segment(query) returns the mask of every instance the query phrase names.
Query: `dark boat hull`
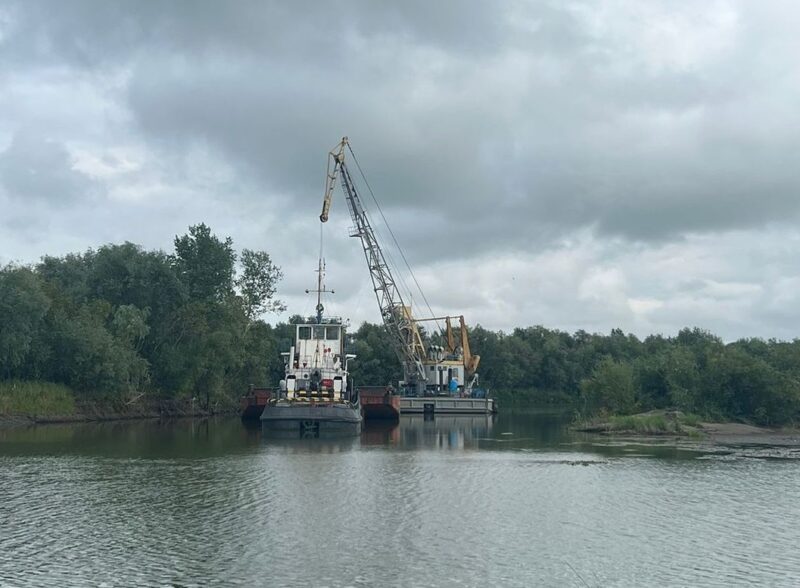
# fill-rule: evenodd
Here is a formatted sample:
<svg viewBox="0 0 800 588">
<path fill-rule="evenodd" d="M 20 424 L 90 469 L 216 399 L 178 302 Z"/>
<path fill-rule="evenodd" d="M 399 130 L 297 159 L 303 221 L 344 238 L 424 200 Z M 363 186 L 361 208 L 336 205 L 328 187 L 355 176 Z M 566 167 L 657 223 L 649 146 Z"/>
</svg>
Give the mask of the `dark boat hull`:
<svg viewBox="0 0 800 588">
<path fill-rule="evenodd" d="M 264 408 L 268 403 L 273 394 L 272 388 L 252 388 L 248 393 L 240 399 L 240 414 L 243 421 L 258 421 L 263 412 Z"/>
<path fill-rule="evenodd" d="M 360 435 L 363 420 L 358 406 L 350 404 L 323 403 L 278 402 L 267 404 L 260 417 L 264 433 L 281 437 L 291 437 L 306 438 Z"/>
<path fill-rule="evenodd" d="M 400 400 L 398 396 L 389 393 L 387 387 L 363 386 L 359 388 L 358 393 L 362 414 L 365 419 L 382 419 L 395 420 L 399 419 L 400 413 Z"/>
</svg>

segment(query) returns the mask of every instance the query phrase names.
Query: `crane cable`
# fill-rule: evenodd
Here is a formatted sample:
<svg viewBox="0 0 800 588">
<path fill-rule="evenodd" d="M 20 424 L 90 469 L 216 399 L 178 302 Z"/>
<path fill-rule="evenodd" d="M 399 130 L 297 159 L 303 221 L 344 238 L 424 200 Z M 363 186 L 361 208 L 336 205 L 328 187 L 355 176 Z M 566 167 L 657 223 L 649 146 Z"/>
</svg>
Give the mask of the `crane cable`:
<svg viewBox="0 0 800 588">
<path fill-rule="evenodd" d="M 398 290 L 402 290 L 401 296 L 403 296 L 407 299 L 409 304 L 413 303 L 414 293 L 411 288 L 406 282 L 405 276 L 400 270 L 400 264 L 395 261 L 392 248 L 388 247 L 382 250 L 387 260 L 389 267 L 394 269 L 396 274 L 392 277 L 396 280 Z M 348 144 L 352 156 L 357 166 L 359 172 L 367 187 L 371 197 L 380 216 L 394 243 L 397 252 L 399 252 L 413 279 L 413 273 L 393 232 L 374 194 L 368 181 L 351 148 Z M 388 239 L 384 239 L 382 228 L 378 224 L 372 228 L 379 243 L 389 243 Z M 419 284 L 415 281 L 417 288 L 422 294 Z"/>
<path fill-rule="evenodd" d="M 321 290 L 324 288 L 323 281 L 324 274 L 322 273 L 325 265 L 323 254 L 324 253 L 323 244 L 324 224 L 320 222 L 319 252 L 319 259 L 318 272 L 320 272 L 318 279 L 318 283 L 317 287 Z M 318 292 L 318 304 L 322 304 L 322 292 Z"/>
<path fill-rule="evenodd" d="M 363 180 L 380 215 L 391 236 L 391 237 L 405 264 L 413 281 L 421 295 L 430 314 L 431 318 L 436 317 L 424 293 L 419 284 L 415 275 L 386 218 L 383 213 L 381 208 L 367 179 L 348 141 L 347 146 Z M 441 325 L 437 319 L 435 322 L 439 330 L 442 331 Z"/>
</svg>

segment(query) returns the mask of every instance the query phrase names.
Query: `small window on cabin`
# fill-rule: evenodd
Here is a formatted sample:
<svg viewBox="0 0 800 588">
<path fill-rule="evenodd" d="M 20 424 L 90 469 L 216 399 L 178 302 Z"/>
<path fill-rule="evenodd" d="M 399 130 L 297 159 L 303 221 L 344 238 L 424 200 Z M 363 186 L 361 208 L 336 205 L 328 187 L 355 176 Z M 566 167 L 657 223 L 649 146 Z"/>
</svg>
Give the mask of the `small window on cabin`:
<svg viewBox="0 0 800 588">
<path fill-rule="evenodd" d="M 339 340 L 339 326 L 330 327 L 326 327 L 326 340 Z"/>
<path fill-rule="evenodd" d="M 311 327 L 306 327 L 300 326 L 302 327 L 298 327 L 298 340 L 307 340 L 311 339 Z"/>
<path fill-rule="evenodd" d="M 316 340 L 323 340 L 324 338 L 324 333 L 325 327 L 321 326 L 316 326 L 312 328 L 315 330 L 314 331 L 313 338 Z"/>
</svg>

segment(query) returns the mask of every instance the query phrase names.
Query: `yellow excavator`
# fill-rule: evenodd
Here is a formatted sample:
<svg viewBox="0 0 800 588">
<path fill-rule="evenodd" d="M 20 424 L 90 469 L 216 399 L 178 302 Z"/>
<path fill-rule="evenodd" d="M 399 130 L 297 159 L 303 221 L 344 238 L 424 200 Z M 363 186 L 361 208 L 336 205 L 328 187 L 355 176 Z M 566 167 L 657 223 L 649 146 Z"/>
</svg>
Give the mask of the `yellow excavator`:
<svg viewBox="0 0 800 588">
<path fill-rule="evenodd" d="M 418 319 L 413 319 L 415 326 L 419 323 L 433 321 L 444 321 L 446 327 L 444 333 L 445 346 L 430 344 L 421 348 L 425 358 L 421 361 L 428 374 L 428 391 L 446 392 L 454 379 L 464 386 L 464 391 L 469 391 L 477 381 L 477 370 L 480 360 L 480 356 L 471 354 L 468 331 L 463 314 L 457 317 L 449 316 Z M 456 317 L 459 321 L 457 336 L 451 321 Z"/>
</svg>

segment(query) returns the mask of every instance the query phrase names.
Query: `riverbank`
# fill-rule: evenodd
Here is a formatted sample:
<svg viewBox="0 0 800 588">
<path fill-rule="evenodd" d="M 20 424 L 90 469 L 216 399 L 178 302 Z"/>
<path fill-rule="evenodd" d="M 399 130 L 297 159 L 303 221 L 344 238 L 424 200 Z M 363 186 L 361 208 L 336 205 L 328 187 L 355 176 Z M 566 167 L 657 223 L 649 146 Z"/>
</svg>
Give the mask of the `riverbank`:
<svg viewBox="0 0 800 588">
<path fill-rule="evenodd" d="M 235 405 L 225 406 L 216 406 L 211 409 L 205 409 L 194 399 L 169 399 L 150 397 L 143 395 L 131 401 L 88 400 L 76 400 L 73 392 L 65 386 L 43 382 L 1 382 L 0 387 L 0 426 L 23 426 L 35 424 L 70 423 L 128 420 L 191 417 L 206 417 L 216 415 L 231 415 L 238 414 L 238 409 Z"/>
<path fill-rule="evenodd" d="M 616 438 L 661 439 L 668 437 L 704 442 L 721 445 L 750 445 L 800 447 L 800 429 L 793 427 L 774 428 L 760 427 L 743 423 L 723 422 L 708 422 L 701 420 L 698 416 L 677 411 L 667 411 L 661 410 L 634 415 L 614 416 L 575 424 L 571 429 L 577 432 L 597 434 Z"/>
<path fill-rule="evenodd" d="M 239 411 L 235 409 L 206 410 L 170 403 L 154 403 L 147 406 L 134 406 L 123 409 L 85 405 L 77 407 L 76 412 L 69 414 L 38 414 L 24 415 L 18 414 L 0 415 L 0 427 L 28 426 L 33 425 L 99 422 L 134 420 L 186 418 L 204 418 L 214 416 L 231 416 L 238 415 Z"/>
<path fill-rule="evenodd" d="M 711 442 L 721 445 L 736 445 L 800 447 L 800 428 L 785 428 L 773 429 L 738 423 L 701 423 L 703 432 Z"/>
</svg>

